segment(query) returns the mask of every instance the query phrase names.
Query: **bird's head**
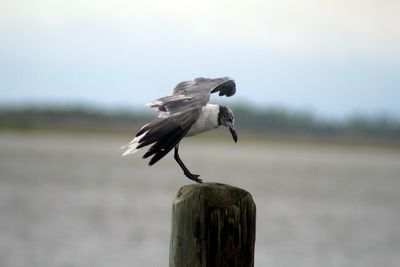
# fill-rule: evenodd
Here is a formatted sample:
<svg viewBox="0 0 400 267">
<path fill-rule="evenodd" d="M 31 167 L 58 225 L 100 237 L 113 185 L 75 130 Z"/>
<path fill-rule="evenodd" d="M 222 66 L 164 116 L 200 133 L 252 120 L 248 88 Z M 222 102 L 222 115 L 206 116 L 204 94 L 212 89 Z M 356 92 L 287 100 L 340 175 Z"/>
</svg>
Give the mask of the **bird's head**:
<svg viewBox="0 0 400 267">
<path fill-rule="evenodd" d="M 220 104 L 219 108 L 218 121 L 219 125 L 222 125 L 228 127 L 232 135 L 234 141 L 237 142 L 238 139 L 237 134 L 235 128 L 234 116 L 232 110 L 229 108 L 225 106 L 221 106 Z"/>
</svg>

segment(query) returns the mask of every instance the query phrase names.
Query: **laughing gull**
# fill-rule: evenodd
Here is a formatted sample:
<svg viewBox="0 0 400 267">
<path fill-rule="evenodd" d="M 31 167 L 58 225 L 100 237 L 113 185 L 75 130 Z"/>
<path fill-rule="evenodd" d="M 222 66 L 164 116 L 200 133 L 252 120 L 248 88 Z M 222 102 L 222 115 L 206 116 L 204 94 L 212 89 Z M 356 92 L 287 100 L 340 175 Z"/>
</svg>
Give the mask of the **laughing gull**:
<svg viewBox="0 0 400 267">
<path fill-rule="evenodd" d="M 148 103 L 150 107 L 157 110 L 158 117 L 142 127 L 131 142 L 122 148 L 126 149 L 122 156 L 132 154 L 144 147 L 153 144 L 143 156 L 144 159 L 153 156 L 149 162 L 149 165 L 153 165 L 175 148 L 174 158 L 182 169 L 186 177 L 197 182 L 201 182 L 199 175 L 191 173 L 181 160 L 178 153 L 180 140 L 184 137 L 197 135 L 197 134 L 217 128 L 221 125 L 228 127 L 232 136 L 234 141 L 237 142 L 237 134 L 235 130 L 234 117 L 232 110 L 226 106 L 209 104 L 210 94 L 218 92 L 220 96 L 225 96 L 229 97 L 235 94 L 236 90 L 236 86 L 234 80 L 228 77 L 214 79 L 206 78 L 199 78 L 189 81 L 184 81 L 180 83 L 175 87 L 170 95 L 160 98 Z"/>
</svg>

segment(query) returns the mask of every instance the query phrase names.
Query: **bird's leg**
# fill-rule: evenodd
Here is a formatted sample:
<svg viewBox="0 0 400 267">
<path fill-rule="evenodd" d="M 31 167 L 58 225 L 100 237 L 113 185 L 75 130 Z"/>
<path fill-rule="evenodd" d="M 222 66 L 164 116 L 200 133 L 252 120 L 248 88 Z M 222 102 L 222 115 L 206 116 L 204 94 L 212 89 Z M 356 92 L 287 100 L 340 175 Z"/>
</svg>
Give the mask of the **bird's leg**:
<svg viewBox="0 0 400 267">
<path fill-rule="evenodd" d="M 186 177 L 190 179 L 199 183 L 202 183 L 202 180 L 198 178 L 201 175 L 193 174 L 191 173 L 184 164 L 180 158 L 178 153 L 179 145 L 177 145 L 176 147 L 175 145 L 175 150 L 174 157 L 177 162 L 182 169 Z"/>
</svg>

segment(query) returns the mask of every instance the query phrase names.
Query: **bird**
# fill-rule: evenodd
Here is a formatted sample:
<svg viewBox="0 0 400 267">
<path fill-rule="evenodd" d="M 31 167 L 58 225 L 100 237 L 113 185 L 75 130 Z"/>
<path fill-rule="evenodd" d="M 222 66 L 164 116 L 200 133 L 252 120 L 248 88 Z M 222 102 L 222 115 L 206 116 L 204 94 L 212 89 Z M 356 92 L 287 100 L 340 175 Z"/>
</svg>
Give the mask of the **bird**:
<svg viewBox="0 0 400 267">
<path fill-rule="evenodd" d="M 147 104 L 150 108 L 155 109 L 158 117 L 141 127 L 131 142 L 120 148 L 125 149 L 122 156 L 130 155 L 147 146 L 152 145 L 143 156 L 144 159 L 150 157 L 149 166 L 153 165 L 174 149 L 174 158 L 181 168 L 186 177 L 196 182 L 201 183 L 200 175 L 191 173 L 179 156 L 179 145 L 181 140 L 185 137 L 192 136 L 223 126 L 228 128 L 236 144 L 238 137 L 235 127 L 235 123 L 233 111 L 229 107 L 221 105 L 211 104 L 209 102 L 211 94 L 218 92 L 220 96 L 224 96 L 229 97 L 234 95 L 236 91 L 236 85 L 234 80 L 229 77 L 224 77 L 220 78 L 198 78 L 178 83 L 169 95 L 154 100 Z"/>
</svg>

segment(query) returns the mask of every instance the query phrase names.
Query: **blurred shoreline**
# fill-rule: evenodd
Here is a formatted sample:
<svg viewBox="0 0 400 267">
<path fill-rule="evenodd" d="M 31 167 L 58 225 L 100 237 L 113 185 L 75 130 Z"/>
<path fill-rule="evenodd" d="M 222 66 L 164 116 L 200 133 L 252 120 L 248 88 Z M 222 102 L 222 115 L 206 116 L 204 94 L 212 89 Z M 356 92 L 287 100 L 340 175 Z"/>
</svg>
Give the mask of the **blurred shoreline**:
<svg viewBox="0 0 400 267">
<path fill-rule="evenodd" d="M 347 118 L 340 120 L 316 118 L 315 114 L 305 111 L 291 111 L 283 108 L 255 109 L 248 106 L 241 105 L 232 107 L 235 113 L 237 127 L 241 142 L 248 142 L 283 143 L 315 145 L 322 144 L 361 146 L 379 146 L 398 149 L 400 145 L 400 121 L 395 118 L 384 115 L 372 117 L 360 115 Z M 42 107 L 36 106 L 21 106 L 17 107 L 0 107 L 0 132 L 8 132 L 50 134 L 60 134 L 68 133 L 106 135 L 113 135 L 122 137 L 131 138 L 140 127 L 155 117 L 155 113 L 144 109 L 136 110 L 108 110 L 97 108 L 91 108 L 87 106 Z M 202 135 L 194 140 L 204 140 L 220 142 L 230 142 L 225 137 L 226 132 L 220 129 Z"/>
</svg>

